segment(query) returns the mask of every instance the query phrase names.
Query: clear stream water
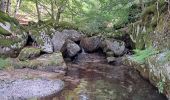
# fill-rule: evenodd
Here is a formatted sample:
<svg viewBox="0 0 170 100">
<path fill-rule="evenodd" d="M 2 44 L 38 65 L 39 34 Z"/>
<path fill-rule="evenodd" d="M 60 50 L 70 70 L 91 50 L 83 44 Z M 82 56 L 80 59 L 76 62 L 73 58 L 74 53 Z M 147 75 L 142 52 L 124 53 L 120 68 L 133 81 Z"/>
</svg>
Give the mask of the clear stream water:
<svg viewBox="0 0 170 100">
<path fill-rule="evenodd" d="M 104 56 L 100 54 L 95 53 L 93 54 L 88 54 L 82 53 L 77 57 L 75 61 L 71 62 L 66 62 L 69 67 L 67 75 L 65 79 L 66 85 L 65 89 L 59 94 L 48 97 L 42 100 L 95 100 L 167 100 L 166 97 L 159 93 L 155 87 L 154 87 L 147 81 L 142 78 L 137 71 L 136 71 L 131 67 L 122 65 L 121 63 L 121 59 L 118 58 L 116 63 L 114 64 L 108 64 L 106 61 Z"/>
</svg>

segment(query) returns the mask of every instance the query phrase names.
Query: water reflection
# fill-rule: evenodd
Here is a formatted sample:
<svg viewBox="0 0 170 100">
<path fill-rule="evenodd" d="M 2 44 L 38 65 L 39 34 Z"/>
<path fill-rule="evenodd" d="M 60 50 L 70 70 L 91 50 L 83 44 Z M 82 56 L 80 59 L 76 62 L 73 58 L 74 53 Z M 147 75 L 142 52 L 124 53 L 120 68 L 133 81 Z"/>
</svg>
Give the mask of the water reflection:
<svg viewBox="0 0 170 100">
<path fill-rule="evenodd" d="M 68 77 L 66 81 L 67 85 L 65 89 L 52 100 L 166 100 L 166 98 L 157 91 L 154 87 L 150 85 L 148 81 L 144 80 L 140 75 L 139 77 L 139 73 L 132 68 L 127 66 L 120 65 L 116 66 L 107 64 L 105 61 L 104 57 L 100 55 L 90 55 L 86 56 L 78 57 L 79 58 L 77 62 L 75 63 L 66 63 L 69 67 L 69 69 L 67 74 L 70 78 L 68 82 Z"/>
</svg>

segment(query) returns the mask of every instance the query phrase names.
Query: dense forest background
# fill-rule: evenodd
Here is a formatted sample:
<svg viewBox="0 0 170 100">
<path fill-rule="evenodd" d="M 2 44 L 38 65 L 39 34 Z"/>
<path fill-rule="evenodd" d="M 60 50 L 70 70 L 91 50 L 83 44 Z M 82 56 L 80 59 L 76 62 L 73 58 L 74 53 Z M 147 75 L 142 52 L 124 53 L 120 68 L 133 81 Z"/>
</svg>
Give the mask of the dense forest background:
<svg viewBox="0 0 170 100">
<path fill-rule="evenodd" d="M 0 1 L 5 3 L 1 3 L 1 10 L 10 14 L 10 15 L 15 17 L 17 14 L 24 15 L 31 21 L 46 21 L 55 20 L 55 24 L 56 23 L 60 22 L 64 24 L 70 24 L 68 23 L 75 24 L 72 26 L 79 28 L 80 30 L 84 30 L 90 33 L 108 32 L 108 33 L 121 28 L 125 26 L 129 23 L 131 23 L 137 20 L 140 16 L 142 12 L 142 10 L 150 4 L 148 3 L 154 2 L 154 0 L 96 0 L 45 0 L 6 0 L 2 0 Z"/>
</svg>

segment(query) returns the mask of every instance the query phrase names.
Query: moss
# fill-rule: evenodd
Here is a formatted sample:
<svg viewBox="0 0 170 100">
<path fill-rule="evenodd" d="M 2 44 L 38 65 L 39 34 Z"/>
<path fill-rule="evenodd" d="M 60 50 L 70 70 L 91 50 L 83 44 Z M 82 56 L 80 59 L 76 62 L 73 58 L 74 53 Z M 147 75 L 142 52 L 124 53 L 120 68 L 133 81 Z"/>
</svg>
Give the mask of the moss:
<svg viewBox="0 0 170 100">
<path fill-rule="evenodd" d="M 1 70 L 10 66 L 11 65 L 9 60 L 7 59 L 0 58 L 0 70 Z"/>
<path fill-rule="evenodd" d="M 78 30 L 78 28 L 75 24 L 67 22 L 61 21 L 63 22 L 58 22 L 60 23 L 56 25 L 55 28 L 56 29 L 62 31 L 64 29 L 73 29 Z"/>
<path fill-rule="evenodd" d="M 19 55 L 19 57 L 18 55 L 19 60 L 23 61 L 28 59 L 32 59 L 39 56 L 41 51 L 40 49 L 31 47 L 26 48 L 22 49 L 22 50 Z"/>
<path fill-rule="evenodd" d="M 18 59 L 14 59 L 12 65 L 16 68 L 25 68 L 23 67 L 30 68 L 45 67 L 52 66 L 57 66 L 55 67 L 60 66 L 58 67 L 62 66 L 63 62 L 64 64 L 63 60 L 62 55 L 61 53 L 52 53 L 54 54 L 43 55 L 35 59 L 28 60 L 22 61 L 21 61 Z"/>
<path fill-rule="evenodd" d="M 13 35 L 11 33 L 4 29 L 5 28 L 0 27 L 0 35 L 4 35 L 6 36 Z"/>
<path fill-rule="evenodd" d="M 145 9 L 142 13 L 142 19 L 145 20 L 146 20 L 147 16 L 151 14 L 154 14 L 156 11 L 156 5 L 154 4 L 146 8 Z"/>
<path fill-rule="evenodd" d="M 0 38 L 0 45 L 5 47 L 9 47 L 15 44 L 16 43 L 20 42 L 21 40 L 17 38 L 12 38 L 14 39 L 8 38 Z"/>
</svg>

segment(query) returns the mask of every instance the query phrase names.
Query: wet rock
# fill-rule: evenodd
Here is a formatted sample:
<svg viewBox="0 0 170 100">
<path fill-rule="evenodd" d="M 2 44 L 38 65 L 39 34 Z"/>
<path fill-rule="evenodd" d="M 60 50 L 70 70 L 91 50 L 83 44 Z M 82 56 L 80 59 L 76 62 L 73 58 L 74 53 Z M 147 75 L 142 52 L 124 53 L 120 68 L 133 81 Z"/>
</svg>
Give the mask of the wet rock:
<svg viewBox="0 0 170 100">
<path fill-rule="evenodd" d="M 62 48 L 64 44 L 66 39 L 68 39 L 68 35 L 66 33 L 62 33 L 58 31 L 56 31 L 52 39 L 52 40 L 54 47 L 54 52 L 61 51 L 61 47 Z"/>
<path fill-rule="evenodd" d="M 146 79 L 149 79 L 149 71 L 148 67 L 144 64 L 139 63 L 133 60 L 132 60 L 130 56 L 127 56 L 123 58 L 122 63 L 127 66 L 131 66 L 135 68 L 135 69 L 139 71 L 141 76 Z"/>
<path fill-rule="evenodd" d="M 147 62 L 146 62 L 149 69 L 149 79 L 151 83 L 157 87 L 158 87 L 158 90 L 166 95 L 169 100 L 170 98 L 170 82 L 169 84 L 170 80 L 170 58 L 169 54 L 170 56 L 170 51 L 166 51 L 168 52 L 159 53 L 161 54 L 154 55 L 148 58 Z"/>
<path fill-rule="evenodd" d="M 48 72 L 37 70 L 26 68 L 24 68 L 22 69 L 6 70 L 0 70 L 0 80 L 5 80 L 3 81 L 7 80 L 11 80 L 24 79 L 35 79 L 39 78 L 46 79 L 60 79 L 64 77 L 64 74 L 62 73 Z"/>
<path fill-rule="evenodd" d="M 38 79 L 26 79 L 28 80 L 21 79 L 17 79 L 19 80 L 11 81 L 5 81 L 0 83 L 0 95 L 1 93 L 0 98 L 2 100 L 21 100 L 37 98 L 44 97 L 54 94 L 56 94 L 62 90 L 64 86 L 64 82 L 60 80 L 54 80 Z"/>
<path fill-rule="evenodd" d="M 32 30 L 28 33 L 30 34 L 32 39 L 35 41 L 36 47 L 40 48 L 41 50 L 42 51 L 48 53 L 53 53 L 53 45 L 52 41 L 50 37 L 47 33 L 45 29 L 41 29 L 43 30 L 38 31 L 40 30 Z"/>
<path fill-rule="evenodd" d="M 107 57 L 107 62 L 109 63 L 111 63 L 117 60 L 116 59 L 115 57 Z"/>
<path fill-rule="evenodd" d="M 21 29 L 21 28 L 17 21 L 6 14 L 1 12 L 0 13 L 1 16 L 0 21 L 1 19 L 0 26 L 0 56 L 15 57 L 16 57 L 22 47 L 23 48 L 25 45 L 27 40 L 27 36 L 28 38 L 26 31 L 25 33 L 23 29 Z"/>
<path fill-rule="evenodd" d="M 64 54 L 69 56 L 70 57 L 75 57 L 73 56 L 77 55 L 77 53 L 82 49 L 78 46 L 80 45 L 78 45 L 72 41 L 71 40 L 67 40 L 64 45 L 62 49 L 62 50 Z"/>
<path fill-rule="evenodd" d="M 12 59 L 11 61 L 12 65 L 16 68 L 30 68 L 46 71 L 60 73 L 65 73 L 66 68 L 67 68 L 61 53 L 59 51 L 58 53 L 46 54 L 43 55 L 35 59 L 24 61 L 20 61 L 17 59 Z"/>
<path fill-rule="evenodd" d="M 68 38 L 73 41 L 76 42 L 80 41 L 82 36 L 78 31 L 74 30 L 66 30 L 66 29 L 62 31 L 63 35 L 64 33 L 67 34 L 69 37 Z"/>
<path fill-rule="evenodd" d="M 20 61 L 21 60 L 22 61 L 35 58 L 39 56 L 40 56 L 40 54 L 41 50 L 37 48 L 31 47 L 27 47 L 23 49 L 22 49 L 18 57 Z"/>
<path fill-rule="evenodd" d="M 125 43 L 123 41 L 112 39 L 114 40 L 104 40 L 101 46 L 104 52 L 110 52 L 110 51 L 114 53 L 115 56 L 122 56 L 124 54 L 125 48 Z"/>
<path fill-rule="evenodd" d="M 124 64 L 131 66 L 132 66 L 140 72 L 140 73 L 144 78 L 149 80 L 151 84 L 152 84 L 156 87 L 158 88 L 159 92 L 160 92 L 166 95 L 168 99 L 169 97 L 170 99 L 170 83 L 169 85 L 170 77 L 169 70 L 170 68 L 170 62 L 168 56 L 170 53 L 170 52 L 162 52 L 164 53 L 157 54 L 152 56 L 148 58 L 147 59 L 145 63 L 143 64 L 141 64 L 133 60 L 132 60 L 130 56 L 123 59 L 126 59 L 124 60 Z"/>
<path fill-rule="evenodd" d="M 110 51 L 108 51 L 107 53 L 106 51 L 106 56 L 109 57 L 110 57 L 114 56 L 114 52 Z"/>
<path fill-rule="evenodd" d="M 80 42 L 80 46 L 86 51 L 89 52 L 93 52 L 98 49 L 101 42 L 101 38 L 97 36 L 93 36 L 95 37 L 90 37 L 82 38 Z"/>
</svg>

